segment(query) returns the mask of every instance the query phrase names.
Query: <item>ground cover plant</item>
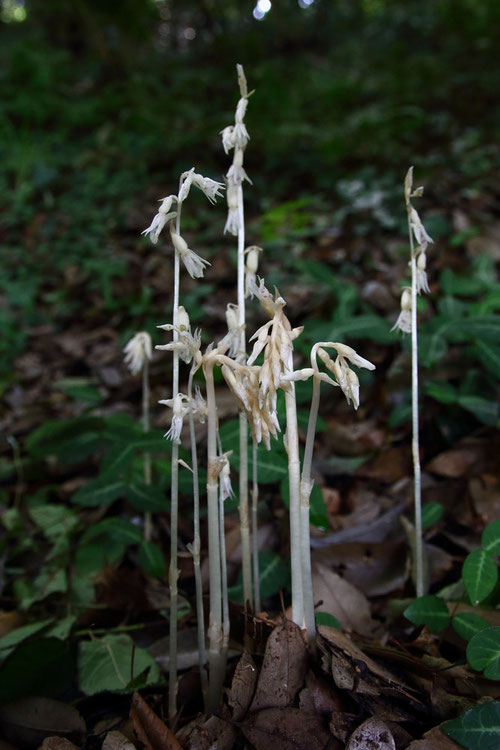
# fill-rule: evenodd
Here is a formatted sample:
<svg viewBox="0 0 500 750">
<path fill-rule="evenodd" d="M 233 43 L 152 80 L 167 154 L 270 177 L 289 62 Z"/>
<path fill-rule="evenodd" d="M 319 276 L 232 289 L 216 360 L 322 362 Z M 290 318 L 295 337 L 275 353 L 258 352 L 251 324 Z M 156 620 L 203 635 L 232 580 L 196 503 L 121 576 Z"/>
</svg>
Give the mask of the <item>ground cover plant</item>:
<svg viewBox="0 0 500 750">
<path fill-rule="evenodd" d="M 264 185 L 251 152 L 259 146 L 259 80 L 251 97 L 240 69 L 237 86 L 232 63 L 226 102 L 215 121 L 234 159 L 228 172 L 222 153 L 219 170 L 206 170 L 203 147 L 192 163 L 187 142 L 178 168 L 153 170 L 159 182 L 141 195 L 130 228 L 136 236 L 149 224 L 148 238 L 126 245 L 127 232 L 114 230 L 128 248 L 109 269 L 96 259 L 84 281 L 72 270 L 48 295 L 38 320 L 40 279 L 27 292 L 37 330 L 4 378 L 5 440 L 1 461 L 2 499 L 1 731 L 16 747 L 39 746 L 45 736 L 66 735 L 76 746 L 223 747 L 356 747 L 371 742 L 374 747 L 496 747 L 498 732 L 498 363 L 499 297 L 491 186 L 494 170 L 456 197 L 443 190 L 447 171 L 415 163 L 415 184 L 426 184 L 417 209 L 434 244 L 427 247 L 429 295 L 409 305 L 418 316 L 422 534 L 414 529 L 411 416 L 415 411 L 410 338 L 392 332 L 408 262 L 402 168 L 397 181 L 360 166 L 336 181 L 334 206 L 312 193 L 262 199 L 249 197 Z M 71 330 L 43 329 L 60 309 Z M 87 319 L 74 318 L 76 288 L 87 304 Z M 418 590 L 417 547 L 421 535 L 424 595 Z M 253 183 L 245 188 L 246 222 L 241 221 L 242 182 L 247 170 Z M 333 377 L 341 388 L 324 388 L 318 410 L 319 384 Z M 421 232 L 414 265 L 423 272 Z M 158 201 L 182 174 L 177 194 Z M 237 246 L 221 238 L 225 223 Z M 221 196 L 225 172 L 228 214 Z M 208 626 L 208 674 L 203 629 Z M 248 446 L 240 424 L 250 422 Z M 168 351 L 180 356 L 171 371 Z M 203 500 L 210 486 L 210 513 Z M 247 521 L 248 543 L 240 541 Z"/>
</svg>

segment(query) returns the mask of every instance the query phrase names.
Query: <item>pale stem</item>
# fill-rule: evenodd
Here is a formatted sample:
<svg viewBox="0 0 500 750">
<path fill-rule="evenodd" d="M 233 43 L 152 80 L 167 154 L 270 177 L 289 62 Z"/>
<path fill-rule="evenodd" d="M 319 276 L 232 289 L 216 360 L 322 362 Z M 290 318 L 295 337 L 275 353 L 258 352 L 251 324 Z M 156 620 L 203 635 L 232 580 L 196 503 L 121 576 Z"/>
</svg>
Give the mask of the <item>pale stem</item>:
<svg viewBox="0 0 500 750">
<path fill-rule="evenodd" d="M 408 222 L 411 254 L 411 344 L 412 366 L 412 449 L 414 472 L 414 501 L 415 523 L 415 580 L 417 597 L 423 596 L 425 592 L 422 528 L 421 489 L 421 473 L 419 443 L 419 414 L 418 391 L 418 348 L 417 325 L 417 301 L 416 278 L 417 274 L 416 261 L 413 238 L 410 222 Z"/>
<path fill-rule="evenodd" d="M 172 444 L 171 467 L 171 517 L 170 522 L 171 540 L 170 569 L 169 573 L 170 595 L 169 661 L 169 694 L 168 707 L 169 719 L 172 724 L 176 715 L 177 677 L 177 633 L 178 591 L 177 587 L 178 573 L 177 563 L 178 553 L 178 445 L 174 440 Z M 174 288 L 173 311 L 173 341 L 177 343 L 179 336 L 177 328 L 178 324 L 179 293 L 180 283 L 180 263 L 178 253 L 174 250 Z M 172 396 L 174 404 L 179 390 L 179 353 L 174 348 L 173 357 Z M 177 206 L 176 233 L 180 233 L 180 218 L 182 206 L 179 202 Z M 179 185 L 179 193 L 182 186 L 182 176 Z"/>
<path fill-rule="evenodd" d="M 289 513 L 290 517 L 291 571 L 292 599 L 292 619 L 301 629 L 305 627 L 303 581 L 301 563 L 301 531 L 300 508 L 300 467 L 297 416 L 294 383 L 289 383 L 285 389 L 286 421 L 286 448 L 288 456 L 289 491 L 290 506 Z"/>
<path fill-rule="evenodd" d="M 244 605 L 247 606 L 247 602 L 252 602 L 251 555 L 248 497 L 248 432 L 247 421 L 244 413 L 240 411 L 239 420 L 239 445 L 240 455 L 239 478 L 239 509 L 242 556 L 242 573 Z M 245 359 L 246 342 L 245 338 L 245 263 L 244 250 L 245 240 L 243 190 L 240 184 L 237 189 L 239 222 L 238 231 L 238 266 L 237 270 L 238 314 L 238 322 L 240 329 L 240 334 L 238 358 L 240 362 Z"/>
<path fill-rule="evenodd" d="M 200 515 L 198 462 L 194 416 L 190 408 L 189 415 L 189 424 L 191 451 L 191 458 L 193 481 L 193 511 L 194 521 L 193 526 L 194 536 L 192 549 L 195 583 L 197 620 L 198 652 L 201 686 L 205 706 L 207 699 L 207 689 L 208 681 L 205 667 L 206 661 L 205 632 L 200 554 L 201 550 L 200 525 Z M 194 371 L 192 367 L 189 375 L 188 386 L 188 393 L 189 403 L 191 403 Z"/>
<path fill-rule="evenodd" d="M 150 399 L 149 376 L 149 363 L 146 357 L 142 372 L 142 416 L 143 430 L 145 433 L 149 432 L 150 426 L 150 416 L 149 407 Z M 144 454 L 144 481 L 146 485 L 151 485 L 151 455 L 147 450 Z M 144 537 L 145 541 L 150 541 L 152 534 L 152 514 L 148 510 L 145 514 Z"/>
<path fill-rule="evenodd" d="M 256 614 L 261 611 L 260 584 L 258 550 L 259 546 L 258 537 L 258 501 L 259 493 L 257 463 L 257 443 L 253 439 L 252 446 L 252 472 L 253 476 L 252 497 L 252 547 L 253 569 L 254 593 L 254 609 Z"/>
<path fill-rule="evenodd" d="M 227 652 L 229 643 L 230 629 L 229 609 L 228 598 L 227 571 L 225 535 L 224 514 L 224 500 L 221 484 L 219 495 L 219 517 L 220 539 L 221 568 L 222 588 L 222 634 L 223 632 L 222 648 L 223 656 L 225 661 L 227 657 Z"/>
<path fill-rule="evenodd" d="M 221 575 L 220 535 L 219 528 L 218 493 L 217 438 L 217 419 L 213 370 L 213 362 L 208 362 L 203 367 L 206 383 L 207 407 L 207 496 L 208 522 L 210 609 L 208 634 L 209 642 L 209 662 L 210 670 L 209 675 L 208 708 L 209 713 L 214 713 L 218 708 L 224 675 L 222 648 Z"/>
<path fill-rule="evenodd" d="M 307 630 L 307 637 L 310 644 L 314 643 L 316 632 L 314 606 L 314 598 L 312 584 L 310 545 L 310 496 L 313 485 L 311 476 L 312 458 L 317 420 L 319 407 L 321 382 L 318 376 L 313 376 L 313 390 L 307 432 L 300 489 L 301 541 L 301 559 L 304 595 L 304 608 L 305 626 Z"/>
</svg>

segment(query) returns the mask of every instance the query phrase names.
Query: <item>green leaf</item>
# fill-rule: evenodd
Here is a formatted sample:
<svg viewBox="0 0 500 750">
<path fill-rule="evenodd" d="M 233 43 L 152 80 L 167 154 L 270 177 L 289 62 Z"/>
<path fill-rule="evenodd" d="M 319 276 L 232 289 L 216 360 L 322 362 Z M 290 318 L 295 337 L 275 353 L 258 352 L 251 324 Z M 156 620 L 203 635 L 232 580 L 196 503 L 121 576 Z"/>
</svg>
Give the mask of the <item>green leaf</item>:
<svg viewBox="0 0 500 750">
<path fill-rule="evenodd" d="M 461 407 L 469 411 L 481 422 L 491 426 L 495 426 L 498 424 L 500 412 L 500 404 L 495 401 L 486 399 L 473 395 L 458 396 L 457 402 Z"/>
<path fill-rule="evenodd" d="M 427 395 L 442 403 L 448 404 L 455 403 L 457 399 L 457 393 L 455 388 L 451 384 L 441 381 L 429 381 L 425 383 L 425 391 Z"/>
<path fill-rule="evenodd" d="M 123 480 L 103 477 L 99 477 L 88 482 L 72 496 L 71 501 L 76 504 L 90 507 L 110 504 L 125 494 L 125 486 Z"/>
<path fill-rule="evenodd" d="M 500 702 L 496 701 L 482 704 L 474 707 L 458 718 L 445 722 L 442 726 L 443 732 L 468 750 L 498 750 L 500 733 Z"/>
<path fill-rule="evenodd" d="M 473 339 L 477 339 L 484 343 L 488 342 L 493 345 L 498 343 L 500 339 L 500 315 L 480 315 L 461 319 L 452 324 L 450 331 L 455 341 L 465 341 Z"/>
<path fill-rule="evenodd" d="M 75 564 L 80 574 L 77 578 L 75 594 L 79 598 L 82 593 L 84 597 L 91 596 L 93 597 L 93 593 L 83 586 L 84 580 L 83 575 L 89 575 L 103 568 L 107 565 L 113 565 L 123 558 L 127 545 L 122 542 L 110 539 L 104 545 L 101 539 L 93 543 L 82 544 L 77 548 L 75 556 Z M 73 579 L 72 583 L 74 589 L 75 583 Z"/>
<path fill-rule="evenodd" d="M 101 418 L 84 416 L 65 420 L 54 420 L 45 422 L 42 426 L 30 434 L 26 441 L 25 446 L 28 452 L 38 457 L 50 455 L 56 455 L 60 458 L 71 463 L 82 460 L 95 450 L 100 441 L 100 433 L 104 424 Z"/>
<path fill-rule="evenodd" d="M 338 619 L 329 613 L 325 612 L 319 612 L 315 612 L 315 617 L 316 625 L 324 625 L 335 628 L 342 631 L 342 627 Z"/>
<path fill-rule="evenodd" d="M 150 576 L 158 578 L 163 578 L 165 574 L 165 558 L 161 549 L 153 542 L 146 540 L 140 543 L 139 548 L 139 563 L 143 570 Z"/>
<path fill-rule="evenodd" d="M 142 536 L 142 532 L 140 527 L 123 518 L 117 517 L 112 517 L 104 519 L 90 527 L 81 537 L 81 543 L 84 544 L 99 537 L 103 537 L 102 542 L 106 542 L 112 540 L 127 545 L 140 543 Z"/>
<path fill-rule="evenodd" d="M 498 576 L 498 571 L 495 562 L 491 553 L 481 548 L 470 553 L 465 559 L 462 570 L 462 576 L 467 593 L 473 605 L 476 606 L 488 596 L 494 590 Z"/>
<path fill-rule="evenodd" d="M 149 512 L 165 512 L 169 507 L 169 501 L 164 491 L 152 485 L 148 485 L 143 482 L 135 481 L 126 486 L 125 491 L 125 495 L 128 501 L 135 509 L 144 513 Z"/>
<path fill-rule="evenodd" d="M 77 620 L 77 616 L 71 614 L 57 621 L 53 626 L 49 628 L 45 634 L 47 637 L 51 637 L 63 640 L 67 639 L 73 627 Z"/>
<path fill-rule="evenodd" d="M 279 555 L 270 551 L 259 551 L 259 572 L 260 592 L 262 599 L 274 595 L 284 588 L 288 588 L 289 584 L 289 570 L 287 565 Z M 242 576 L 240 571 L 237 584 L 229 589 L 228 593 L 230 599 L 234 601 L 243 602 L 243 597 Z"/>
<path fill-rule="evenodd" d="M 160 674 L 159 667 L 146 649 L 136 647 L 130 637 L 125 634 L 110 634 L 102 638 L 89 641 L 82 641 L 79 646 L 78 665 L 79 687 L 87 695 L 93 695 L 100 692 L 109 691 L 121 692 L 130 691 L 139 685 L 132 686 L 132 682 L 147 670 L 147 684 L 153 684 L 158 681 Z"/>
<path fill-rule="evenodd" d="M 484 341 L 484 340 L 477 339 L 474 343 L 474 349 L 479 360 L 490 373 L 497 379 L 500 371 L 500 347 L 494 343 Z"/>
<path fill-rule="evenodd" d="M 473 636 L 469 642 L 466 652 L 467 659 L 471 667 L 476 670 L 483 671 L 484 676 L 489 679 L 496 680 L 500 680 L 500 626 L 489 627 L 478 632 Z"/>
<path fill-rule="evenodd" d="M 115 479 L 128 470 L 134 457 L 135 447 L 132 443 L 113 445 L 106 453 L 100 465 L 100 477 L 102 478 L 109 474 L 110 479 Z"/>
<path fill-rule="evenodd" d="M 55 697 L 71 687 L 73 675 L 73 661 L 71 653 L 64 642 L 55 638 L 44 638 L 21 644 L 4 662 L 0 669 L 0 704 L 6 702 L 33 695 L 40 696 Z"/>
<path fill-rule="evenodd" d="M 477 633 L 486 628 L 490 627 L 489 623 L 482 617 L 476 613 L 472 612 L 461 612 L 453 616 L 452 621 L 452 625 L 454 629 L 463 639 L 468 641 Z"/>
<path fill-rule="evenodd" d="M 38 633 L 53 622 L 53 618 L 48 618 L 43 620 L 32 623 L 19 627 L 0 638 L 0 662 L 4 660 L 13 652 L 17 645 L 30 638 L 35 634 Z"/>
<path fill-rule="evenodd" d="M 422 528 L 426 529 L 432 526 L 438 522 L 442 517 L 444 512 L 444 508 L 442 504 L 438 502 L 433 501 L 425 503 L 422 507 Z"/>
<path fill-rule="evenodd" d="M 42 531 L 47 539 L 54 542 L 62 536 L 66 537 L 79 523 L 75 510 L 62 505 L 50 504 L 45 504 L 33 507 L 28 510 L 28 514 L 37 527 Z"/>
<path fill-rule="evenodd" d="M 494 520 L 485 527 L 482 535 L 481 544 L 484 549 L 494 555 L 500 555 L 500 520 Z"/>
<path fill-rule="evenodd" d="M 434 595 L 429 594 L 418 598 L 403 612 L 404 616 L 416 625 L 426 625 L 431 632 L 439 632 L 448 626 L 450 621 L 450 616 L 445 601 Z"/>
</svg>

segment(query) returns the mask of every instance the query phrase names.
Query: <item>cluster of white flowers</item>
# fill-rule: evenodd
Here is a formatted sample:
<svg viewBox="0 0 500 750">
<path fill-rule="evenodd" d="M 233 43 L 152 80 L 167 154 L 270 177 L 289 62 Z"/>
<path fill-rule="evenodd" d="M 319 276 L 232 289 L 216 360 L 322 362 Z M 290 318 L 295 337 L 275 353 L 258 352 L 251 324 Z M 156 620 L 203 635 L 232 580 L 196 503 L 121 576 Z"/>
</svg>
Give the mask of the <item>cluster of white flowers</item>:
<svg viewBox="0 0 500 750">
<path fill-rule="evenodd" d="M 221 131 L 223 147 L 226 154 L 234 148 L 233 162 L 226 175 L 227 183 L 227 192 L 228 214 L 224 231 L 237 236 L 240 226 L 240 220 L 238 208 L 238 189 L 244 180 L 251 181 L 243 167 L 244 153 L 249 137 L 244 121 L 249 97 L 252 92 L 248 93 L 246 80 L 242 65 L 237 65 L 239 87 L 241 96 L 236 107 L 235 118 L 235 124 L 227 127 Z"/>
<path fill-rule="evenodd" d="M 125 354 L 125 362 L 132 374 L 134 375 L 140 372 L 148 360 L 152 359 L 152 343 L 150 335 L 146 332 L 137 332 L 127 344 L 123 350 Z"/>
<path fill-rule="evenodd" d="M 375 369 L 375 365 L 361 356 L 351 347 L 338 342 L 318 342 L 313 348 L 311 354 L 311 361 L 315 375 L 329 384 L 340 387 L 346 398 L 348 403 L 352 403 L 356 410 L 359 406 L 359 380 L 357 375 L 349 366 L 348 361 L 356 366 L 370 370 Z M 319 357 L 328 370 L 334 375 L 335 381 L 325 373 L 320 372 L 317 365 L 316 357 Z M 334 361 L 325 350 L 330 347 L 336 350 L 337 356 Z"/>
</svg>

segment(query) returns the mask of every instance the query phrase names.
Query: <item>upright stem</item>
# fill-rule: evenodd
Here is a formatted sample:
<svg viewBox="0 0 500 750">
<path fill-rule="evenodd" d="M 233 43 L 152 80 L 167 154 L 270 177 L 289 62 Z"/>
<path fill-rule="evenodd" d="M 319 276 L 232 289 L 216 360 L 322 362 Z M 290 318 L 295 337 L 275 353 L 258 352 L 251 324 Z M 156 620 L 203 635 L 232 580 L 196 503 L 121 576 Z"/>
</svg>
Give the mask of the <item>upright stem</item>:
<svg viewBox="0 0 500 750">
<path fill-rule="evenodd" d="M 222 645 L 222 651 L 224 662 L 226 662 L 229 642 L 230 630 L 230 626 L 227 577 L 226 548 L 225 539 L 224 509 L 224 499 L 222 491 L 222 486 L 220 486 L 219 497 L 219 519 L 220 541 L 221 565 L 222 591 L 222 632 L 223 636 Z"/>
<path fill-rule="evenodd" d="M 417 598 L 425 594 L 422 527 L 421 494 L 421 472 L 419 446 L 419 414 L 418 391 L 418 348 L 417 325 L 417 295 L 416 284 L 417 270 L 412 230 L 409 222 L 409 232 L 411 255 L 411 322 L 412 386 L 412 450 L 414 470 L 414 499 L 415 521 L 415 577 Z"/>
<path fill-rule="evenodd" d="M 149 432 L 150 426 L 150 421 L 149 404 L 150 400 L 149 377 L 149 361 L 145 357 L 142 373 L 142 414 L 143 430 L 145 433 Z M 144 481 L 146 485 L 151 485 L 151 455 L 147 450 L 144 454 Z M 152 514 L 148 510 L 145 514 L 144 537 L 146 541 L 151 540 L 152 532 Z"/>
<path fill-rule="evenodd" d="M 253 570 L 254 592 L 254 609 L 256 614 L 261 611 L 260 584 L 258 550 L 259 552 L 258 533 L 258 499 L 259 495 L 257 463 L 257 444 L 255 440 L 252 441 L 252 472 L 253 476 L 252 497 L 252 550 Z"/>
<path fill-rule="evenodd" d="M 292 593 L 292 620 L 301 628 L 305 628 L 304 603 L 304 593 L 301 560 L 301 531 L 300 508 L 300 467 L 297 416 L 294 383 L 289 383 L 285 389 L 286 421 L 286 448 L 288 456 L 288 463 L 290 510 L 291 575 Z"/>
<path fill-rule="evenodd" d="M 217 459 L 217 420 L 213 371 L 213 363 L 209 361 L 203 367 L 206 382 L 207 404 L 207 477 L 208 532 L 209 554 L 210 611 L 208 632 L 209 644 L 209 661 L 210 671 L 209 675 L 208 712 L 213 713 L 218 709 L 224 675 L 224 662 L 222 654 L 222 623 L 221 600 L 221 563 L 218 500 L 218 477 L 219 473 Z"/>
<path fill-rule="evenodd" d="M 248 500 L 248 430 L 247 421 L 244 413 L 240 411 L 239 420 L 239 446 L 240 454 L 239 487 L 239 509 L 242 556 L 242 573 L 244 604 L 253 600 L 252 593 L 250 535 Z M 244 252 L 245 238 L 243 192 L 241 184 L 237 187 L 239 224 L 238 229 L 238 313 L 240 332 L 238 359 L 240 361 L 245 359 L 246 346 L 245 327 L 245 263 Z"/>
<path fill-rule="evenodd" d="M 206 661 L 205 632 L 200 554 L 201 550 L 199 500 L 199 483 L 197 450 L 193 411 L 189 410 L 189 423 L 191 450 L 191 459 L 193 478 L 193 513 L 194 517 L 193 528 L 194 536 L 192 548 L 196 596 L 198 651 L 201 686 L 205 705 L 206 707 L 208 679 L 205 667 Z M 194 369 L 191 369 L 188 382 L 188 396 L 191 404 Z"/>
<path fill-rule="evenodd" d="M 169 695 L 168 710 L 170 723 L 174 721 L 176 713 L 177 679 L 177 631 L 178 591 L 177 584 L 179 572 L 177 567 L 178 549 L 178 444 L 173 440 L 172 445 L 171 468 L 171 518 L 170 522 L 171 542 L 170 567 L 169 574 L 170 598 L 169 658 Z M 180 263 L 178 253 L 174 251 L 174 288 L 173 311 L 173 341 L 177 342 L 179 338 L 178 327 L 178 319 L 180 276 Z M 179 390 L 179 353 L 174 349 L 173 358 L 172 396 L 174 403 Z M 180 227 L 181 203 L 177 205 L 176 232 L 179 233 Z M 182 185 L 182 178 L 181 178 L 179 189 Z"/>
<path fill-rule="evenodd" d="M 312 457 L 319 406 L 321 380 L 313 375 L 313 391 L 310 410 L 303 463 L 300 493 L 301 539 L 301 559 L 304 588 L 304 608 L 305 624 L 309 644 L 314 642 L 316 632 L 312 583 L 310 548 L 310 495 L 314 484 L 311 477 Z"/>
</svg>

